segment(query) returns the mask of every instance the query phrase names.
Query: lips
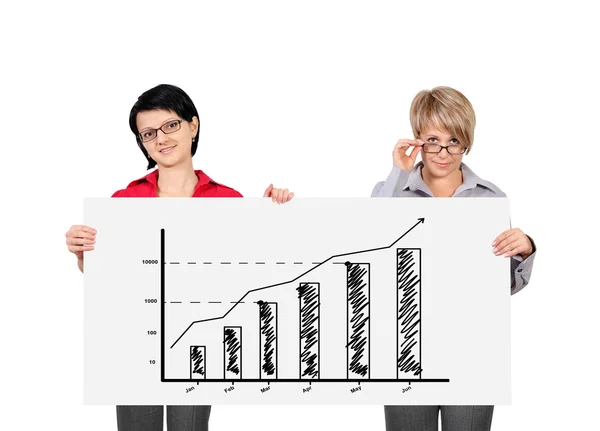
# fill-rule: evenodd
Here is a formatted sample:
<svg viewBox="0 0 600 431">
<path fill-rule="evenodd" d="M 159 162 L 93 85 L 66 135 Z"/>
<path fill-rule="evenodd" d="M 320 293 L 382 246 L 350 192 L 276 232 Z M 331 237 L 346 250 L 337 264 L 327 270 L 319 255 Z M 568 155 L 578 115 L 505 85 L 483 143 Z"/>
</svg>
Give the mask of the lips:
<svg viewBox="0 0 600 431">
<path fill-rule="evenodd" d="M 442 163 L 434 162 L 437 167 L 442 168 L 447 168 L 449 165 L 449 163 Z"/>
<path fill-rule="evenodd" d="M 162 154 L 168 154 L 172 151 L 175 146 L 172 146 L 164 148 L 159 151 Z"/>
</svg>

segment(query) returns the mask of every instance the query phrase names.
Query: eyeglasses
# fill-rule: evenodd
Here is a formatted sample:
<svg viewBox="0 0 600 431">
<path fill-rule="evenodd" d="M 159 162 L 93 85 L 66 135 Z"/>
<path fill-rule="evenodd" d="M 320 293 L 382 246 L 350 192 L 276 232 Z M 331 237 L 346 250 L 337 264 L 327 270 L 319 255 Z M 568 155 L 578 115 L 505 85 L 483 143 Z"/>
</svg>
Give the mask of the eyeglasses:
<svg viewBox="0 0 600 431">
<path fill-rule="evenodd" d="M 425 143 L 422 147 L 424 152 L 429 153 L 440 153 L 444 148 L 449 154 L 456 155 L 463 154 L 467 148 L 462 145 L 455 144 L 447 146 L 442 146 L 438 144 Z"/>
<path fill-rule="evenodd" d="M 156 138 L 158 134 L 158 130 L 160 130 L 165 134 L 171 134 L 181 129 L 181 123 L 185 120 L 170 120 L 157 129 L 151 129 L 151 128 L 143 130 L 139 135 L 140 140 L 144 143 L 150 142 Z"/>
</svg>

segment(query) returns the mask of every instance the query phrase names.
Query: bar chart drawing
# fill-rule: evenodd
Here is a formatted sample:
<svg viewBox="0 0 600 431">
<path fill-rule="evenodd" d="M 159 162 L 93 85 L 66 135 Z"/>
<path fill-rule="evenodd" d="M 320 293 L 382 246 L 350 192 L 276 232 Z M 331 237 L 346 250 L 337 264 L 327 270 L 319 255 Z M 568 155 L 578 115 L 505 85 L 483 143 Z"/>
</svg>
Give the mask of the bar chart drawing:
<svg viewBox="0 0 600 431">
<path fill-rule="evenodd" d="M 420 375 L 422 370 L 421 365 L 421 321 L 420 304 L 421 282 L 420 261 L 421 249 L 397 249 L 397 273 L 398 281 L 397 290 L 399 298 L 398 323 L 398 346 L 397 350 L 398 362 L 398 375 Z"/>
<path fill-rule="evenodd" d="M 300 332 L 299 336 L 300 344 L 300 378 L 319 378 L 319 372 L 318 364 L 319 352 L 319 283 L 301 283 L 298 288 L 299 304 Z"/>
<path fill-rule="evenodd" d="M 510 398 L 509 298 L 509 267 L 490 252 L 489 242 L 508 225 L 506 201 L 499 199 L 483 202 L 387 199 L 308 199 L 277 206 L 266 200 L 239 199 L 90 200 L 87 223 L 102 233 L 94 251 L 86 257 L 85 318 L 85 403 L 98 404 L 329 404 L 503 404 Z M 487 220 L 464 232 L 446 228 L 448 218 Z M 459 263 L 469 255 L 469 270 Z"/>
<path fill-rule="evenodd" d="M 190 346 L 190 379 L 205 379 L 206 377 L 205 361 L 206 355 L 206 350 L 205 346 Z"/>
<path fill-rule="evenodd" d="M 242 378 L 241 367 L 242 358 L 241 354 L 242 334 L 242 327 L 225 327 L 224 330 L 223 344 L 224 348 L 223 355 L 225 361 L 224 366 L 225 371 L 224 376 L 224 380 L 233 380 Z"/>
<path fill-rule="evenodd" d="M 277 303 L 271 303 L 262 301 L 258 301 L 259 309 L 259 331 L 261 359 L 260 374 L 261 379 L 277 379 L 277 332 L 278 328 L 277 321 Z"/>
<path fill-rule="evenodd" d="M 361 379 L 369 376 L 369 360 L 370 356 L 369 343 L 369 292 L 370 288 L 369 277 L 369 264 L 353 264 L 347 261 L 348 307 L 348 332 L 347 336 L 348 342 L 348 379 L 352 377 Z"/>
<path fill-rule="evenodd" d="M 193 321 L 169 347 L 163 340 L 161 381 L 166 382 L 254 382 L 259 381 L 282 382 L 367 382 L 371 381 L 371 338 L 370 334 L 371 322 L 370 304 L 371 290 L 371 262 L 362 262 L 370 254 L 380 252 L 395 253 L 395 261 L 392 265 L 396 279 L 397 332 L 396 343 L 396 373 L 392 376 L 376 378 L 377 382 L 450 382 L 446 377 L 423 377 L 421 340 L 421 248 L 401 248 L 397 246 L 405 236 L 425 222 L 424 217 L 419 219 L 389 245 L 333 255 L 321 262 L 314 262 L 312 267 L 290 280 L 250 289 L 222 315 Z M 255 324 L 232 326 L 224 325 L 222 329 L 224 350 L 223 356 L 224 372 L 206 373 L 203 361 L 198 363 L 199 357 L 206 361 L 206 346 L 191 346 L 191 362 L 195 365 L 189 379 L 167 376 L 168 351 L 178 347 L 188 332 L 206 322 L 226 320 L 227 316 L 235 314 L 235 308 L 248 306 L 257 308 L 258 336 L 258 373 L 243 372 L 244 364 L 242 353 L 245 347 L 241 340 L 241 332 L 247 333 Z M 344 283 L 346 308 L 345 377 L 321 374 L 320 355 L 321 326 L 326 326 L 328 318 L 322 323 L 321 296 L 321 282 L 301 280 L 307 277 L 313 277 L 316 271 L 329 263 L 345 267 Z M 280 334 L 278 322 L 281 308 L 278 302 L 264 300 L 246 301 L 253 294 L 268 295 L 270 289 L 285 287 L 291 292 L 295 291 L 297 302 L 298 333 Z M 280 337 L 298 338 L 298 374 L 280 375 L 278 363 Z M 165 257 L 166 230 L 160 229 L 161 257 L 161 326 L 165 325 L 167 287 L 166 276 L 170 266 L 180 264 Z M 355 262 L 346 259 L 360 255 L 361 261 Z M 288 306 L 286 314 L 290 314 L 293 308 Z M 246 267 L 251 266 L 250 262 L 243 262 Z M 233 261 L 220 264 L 232 265 Z"/>
</svg>

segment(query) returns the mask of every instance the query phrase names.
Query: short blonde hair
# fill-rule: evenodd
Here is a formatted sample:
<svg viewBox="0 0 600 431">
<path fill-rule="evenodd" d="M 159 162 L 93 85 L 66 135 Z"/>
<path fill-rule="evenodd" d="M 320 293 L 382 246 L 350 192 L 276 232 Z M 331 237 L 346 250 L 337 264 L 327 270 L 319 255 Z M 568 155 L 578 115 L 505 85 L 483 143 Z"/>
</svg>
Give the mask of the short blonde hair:
<svg viewBox="0 0 600 431">
<path fill-rule="evenodd" d="M 459 142 L 467 148 L 466 153 L 470 152 L 474 139 L 474 131 L 476 122 L 474 109 L 469 101 L 461 92 L 449 87 L 440 86 L 429 90 L 423 90 L 416 95 L 412 102 L 410 109 L 410 121 L 415 139 L 419 138 L 429 125 L 452 135 L 457 138 Z"/>
</svg>

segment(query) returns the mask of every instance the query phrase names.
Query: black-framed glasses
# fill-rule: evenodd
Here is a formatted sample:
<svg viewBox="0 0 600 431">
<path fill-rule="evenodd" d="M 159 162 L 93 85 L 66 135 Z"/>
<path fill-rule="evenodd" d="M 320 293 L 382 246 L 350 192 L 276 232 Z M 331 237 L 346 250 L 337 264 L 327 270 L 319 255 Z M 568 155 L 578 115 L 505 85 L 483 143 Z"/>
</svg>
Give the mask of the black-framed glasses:
<svg viewBox="0 0 600 431">
<path fill-rule="evenodd" d="M 181 123 L 185 120 L 176 120 L 171 120 L 167 122 L 157 129 L 146 129 L 139 133 L 139 137 L 142 143 L 146 143 L 151 141 L 155 139 L 158 134 L 158 130 L 161 130 L 164 134 L 168 134 L 173 133 L 181 129 Z"/>
<path fill-rule="evenodd" d="M 429 153 L 440 153 L 444 148 L 449 154 L 456 155 L 463 154 L 466 150 L 465 146 L 458 144 L 454 144 L 447 146 L 443 146 L 438 144 L 426 143 L 422 146 L 424 152 Z"/>
</svg>

